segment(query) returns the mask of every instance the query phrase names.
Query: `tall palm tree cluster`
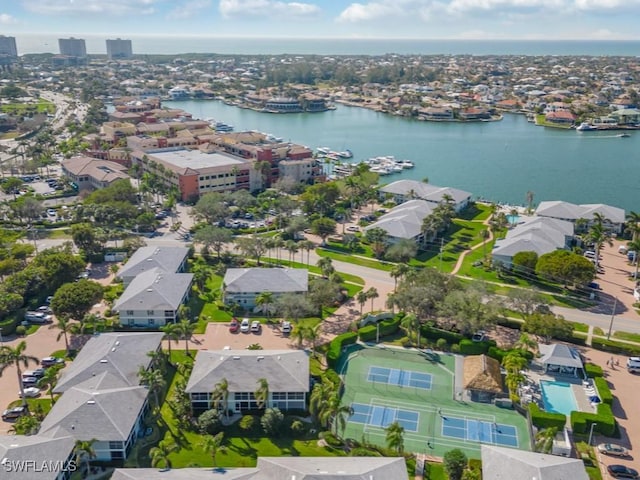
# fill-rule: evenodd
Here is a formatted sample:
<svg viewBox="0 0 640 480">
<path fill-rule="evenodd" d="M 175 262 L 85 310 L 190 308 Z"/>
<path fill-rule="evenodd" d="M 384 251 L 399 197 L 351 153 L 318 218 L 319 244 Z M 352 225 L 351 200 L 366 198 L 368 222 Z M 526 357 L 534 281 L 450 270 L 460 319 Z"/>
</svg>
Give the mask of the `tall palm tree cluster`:
<svg viewBox="0 0 640 480">
<path fill-rule="evenodd" d="M 344 431 L 348 417 L 353 413 L 350 407 L 346 405 L 341 405 L 340 396 L 340 384 L 335 383 L 325 376 L 321 382 L 315 384 L 310 397 L 310 412 L 319 424 L 326 429 L 330 429 L 334 435 L 340 436 Z"/>
</svg>

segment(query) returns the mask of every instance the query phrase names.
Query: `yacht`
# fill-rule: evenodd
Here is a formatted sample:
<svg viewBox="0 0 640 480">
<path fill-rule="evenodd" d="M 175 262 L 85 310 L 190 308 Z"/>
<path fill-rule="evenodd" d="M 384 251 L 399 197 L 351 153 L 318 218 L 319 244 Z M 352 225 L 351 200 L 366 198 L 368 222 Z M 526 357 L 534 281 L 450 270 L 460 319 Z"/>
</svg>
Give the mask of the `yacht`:
<svg viewBox="0 0 640 480">
<path fill-rule="evenodd" d="M 404 169 L 410 169 L 415 167 L 415 163 L 409 160 L 402 160 L 400 164 Z"/>
<path fill-rule="evenodd" d="M 317 147 L 317 149 L 316 149 L 319 154 L 327 155 L 328 154 L 331 152 L 330 148 L 326 147 Z"/>
<path fill-rule="evenodd" d="M 627 133 L 621 133 L 617 135 L 617 137 L 622 138 L 627 138 L 631 136 Z"/>
<path fill-rule="evenodd" d="M 335 153 L 341 158 L 345 158 L 346 159 L 351 158 L 353 157 L 353 153 L 348 149 L 346 149 L 346 150 L 338 152 Z"/>
<path fill-rule="evenodd" d="M 576 131 L 593 131 L 597 130 L 597 127 L 587 122 L 582 122 L 576 129 Z"/>
</svg>

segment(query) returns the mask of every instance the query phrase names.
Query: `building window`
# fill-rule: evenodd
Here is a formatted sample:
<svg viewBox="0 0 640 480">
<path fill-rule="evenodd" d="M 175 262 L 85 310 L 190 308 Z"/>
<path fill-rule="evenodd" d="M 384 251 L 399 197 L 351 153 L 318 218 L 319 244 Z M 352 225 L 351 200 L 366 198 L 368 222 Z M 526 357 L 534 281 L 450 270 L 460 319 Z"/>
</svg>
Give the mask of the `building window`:
<svg viewBox="0 0 640 480">
<path fill-rule="evenodd" d="M 148 319 L 148 324 L 149 326 L 153 326 L 155 324 L 155 320 L 153 319 Z"/>
<path fill-rule="evenodd" d="M 119 441 L 109 441 L 109 449 L 112 450 L 122 450 L 123 448 L 123 442 Z"/>
<path fill-rule="evenodd" d="M 147 315 L 150 316 L 154 315 L 154 310 L 147 310 Z"/>
<path fill-rule="evenodd" d="M 192 393 L 191 395 L 192 401 L 208 401 L 209 399 L 209 394 L 207 393 Z"/>
<path fill-rule="evenodd" d="M 171 310 L 165 310 L 164 314 L 165 318 L 173 318 L 174 316 L 174 312 Z"/>
<path fill-rule="evenodd" d="M 126 315 L 132 316 L 134 313 L 134 311 L 132 310 L 127 310 L 126 313 Z"/>
</svg>

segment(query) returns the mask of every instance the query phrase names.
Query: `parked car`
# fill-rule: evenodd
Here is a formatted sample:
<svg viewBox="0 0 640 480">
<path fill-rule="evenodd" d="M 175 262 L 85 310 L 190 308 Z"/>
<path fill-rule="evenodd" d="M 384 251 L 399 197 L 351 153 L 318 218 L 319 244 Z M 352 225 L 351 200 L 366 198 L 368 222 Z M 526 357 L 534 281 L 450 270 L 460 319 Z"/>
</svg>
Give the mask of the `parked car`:
<svg viewBox="0 0 640 480">
<path fill-rule="evenodd" d="M 237 333 L 239 329 L 239 325 L 238 321 L 234 318 L 233 318 L 229 326 L 229 331 L 232 333 Z"/>
<path fill-rule="evenodd" d="M 24 388 L 24 394 L 26 398 L 35 398 L 39 396 L 41 392 L 39 388 L 35 387 L 26 387 L 28 388 Z M 22 399 L 22 395 L 21 392 L 18 392 L 18 396 Z"/>
<path fill-rule="evenodd" d="M 290 334 L 292 329 L 291 323 L 288 321 L 283 321 L 281 329 L 282 333 L 286 335 L 286 334 Z"/>
<path fill-rule="evenodd" d="M 250 329 L 250 322 L 248 318 L 243 318 L 240 325 L 240 331 L 243 333 L 248 333 Z"/>
<path fill-rule="evenodd" d="M 610 475 L 615 478 L 623 478 L 638 479 L 638 473 L 636 470 L 623 465 L 614 464 L 607 467 L 607 470 Z"/>
<path fill-rule="evenodd" d="M 597 448 L 600 453 L 607 455 L 621 457 L 625 457 L 629 455 L 629 453 L 627 449 L 619 445 L 615 444 L 608 443 L 598 444 Z"/>
<path fill-rule="evenodd" d="M 52 311 L 49 305 L 41 305 L 43 306 L 39 306 L 36 311 L 42 313 L 47 314 L 51 314 L 52 312 Z"/>
<path fill-rule="evenodd" d="M 486 332 L 483 330 L 478 330 L 473 334 L 472 339 L 473 342 L 481 342 L 486 340 Z"/>
<path fill-rule="evenodd" d="M 51 315 L 36 311 L 28 311 L 25 313 L 24 320 L 27 322 L 33 324 L 40 324 L 51 323 L 52 319 Z"/>
<path fill-rule="evenodd" d="M 358 226 L 350 226 L 346 228 L 347 231 L 352 232 L 358 232 L 360 230 Z"/>
<path fill-rule="evenodd" d="M 2 418 L 3 420 L 16 419 L 26 414 L 27 412 L 26 408 L 22 406 L 18 406 L 16 407 L 10 408 L 5 410 L 2 414 Z"/>
<path fill-rule="evenodd" d="M 56 215 L 56 210 L 51 208 L 47 209 L 47 215 L 53 217 L 57 216 Z"/>
<path fill-rule="evenodd" d="M 22 373 L 22 378 L 31 377 L 42 378 L 45 374 L 45 369 L 43 368 L 36 368 L 38 369 L 30 370 L 26 371 Z"/>
<path fill-rule="evenodd" d="M 32 387 L 36 386 L 39 380 L 39 378 L 35 377 L 23 377 L 22 379 L 23 387 Z"/>
<path fill-rule="evenodd" d="M 40 362 L 42 367 L 49 367 L 59 365 L 64 365 L 65 363 L 64 359 L 55 357 L 43 357 Z"/>
<path fill-rule="evenodd" d="M 261 325 L 259 321 L 258 320 L 254 320 L 251 324 L 250 330 L 254 333 L 259 333 L 261 330 Z"/>
</svg>

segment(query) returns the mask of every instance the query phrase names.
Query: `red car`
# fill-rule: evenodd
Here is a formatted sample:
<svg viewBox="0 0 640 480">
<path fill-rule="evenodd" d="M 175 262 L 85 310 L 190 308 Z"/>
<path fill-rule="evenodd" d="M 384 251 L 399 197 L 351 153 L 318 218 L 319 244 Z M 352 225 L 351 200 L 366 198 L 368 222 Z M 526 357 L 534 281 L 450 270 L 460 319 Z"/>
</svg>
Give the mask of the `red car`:
<svg viewBox="0 0 640 480">
<path fill-rule="evenodd" d="M 233 318 L 229 326 L 229 331 L 232 333 L 237 333 L 239 329 L 239 322 L 234 318 Z"/>
</svg>

